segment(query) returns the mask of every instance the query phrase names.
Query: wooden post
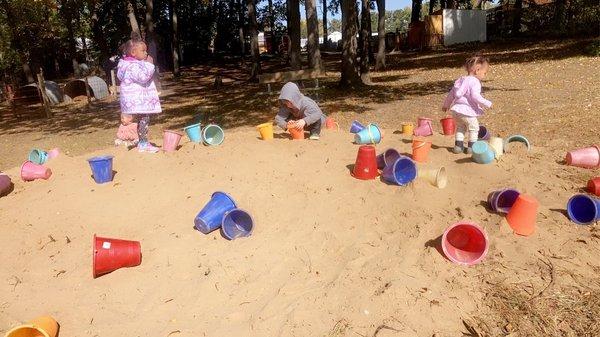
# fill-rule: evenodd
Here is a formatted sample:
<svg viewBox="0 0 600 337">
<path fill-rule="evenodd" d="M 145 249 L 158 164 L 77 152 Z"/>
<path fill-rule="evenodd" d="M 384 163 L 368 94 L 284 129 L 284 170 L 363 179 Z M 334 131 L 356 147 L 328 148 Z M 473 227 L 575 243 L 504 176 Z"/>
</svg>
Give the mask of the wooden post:
<svg viewBox="0 0 600 337">
<path fill-rule="evenodd" d="M 49 100 L 46 93 L 45 82 L 42 71 L 39 71 L 41 72 L 37 74 L 38 84 L 38 88 L 40 93 L 41 101 L 42 106 L 45 112 L 47 118 L 51 118 L 52 114 L 51 110 L 49 106 Z"/>
<path fill-rule="evenodd" d="M 92 104 L 91 103 L 91 97 L 89 84 L 88 80 L 88 76 L 86 76 L 84 77 L 86 93 L 88 105 Z"/>
<path fill-rule="evenodd" d="M 115 71 L 113 68 L 110 72 L 111 76 L 111 83 L 112 91 L 112 95 L 115 96 L 117 95 L 116 76 Z"/>
</svg>

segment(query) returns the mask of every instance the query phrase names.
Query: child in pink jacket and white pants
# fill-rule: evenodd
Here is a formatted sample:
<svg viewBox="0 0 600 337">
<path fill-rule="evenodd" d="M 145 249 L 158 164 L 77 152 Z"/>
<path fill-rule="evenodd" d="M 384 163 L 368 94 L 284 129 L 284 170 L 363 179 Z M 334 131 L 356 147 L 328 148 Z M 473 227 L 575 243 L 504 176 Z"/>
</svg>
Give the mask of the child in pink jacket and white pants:
<svg viewBox="0 0 600 337">
<path fill-rule="evenodd" d="M 442 109 L 444 112 L 451 111 L 457 127 L 455 137 L 455 145 L 452 151 L 457 154 L 465 151 L 464 143 L 465 133 L 468 133 L 468 143 L 466 151 L 468 154 L 472 152 L 471 147 L 478 139 L 479 123 L 477 118 L 484 113 L 483 108 L 492 108 L 492 103 L 481 95 L 481 80 L 486 76 L 489 66 L 489 62 L 486 57 L 479 56 L 475 56 L 467 59 L 465 67 L 469 75 L 463 76 L 456 80 L 453 87 L 444 101 Z"/>
</svg>

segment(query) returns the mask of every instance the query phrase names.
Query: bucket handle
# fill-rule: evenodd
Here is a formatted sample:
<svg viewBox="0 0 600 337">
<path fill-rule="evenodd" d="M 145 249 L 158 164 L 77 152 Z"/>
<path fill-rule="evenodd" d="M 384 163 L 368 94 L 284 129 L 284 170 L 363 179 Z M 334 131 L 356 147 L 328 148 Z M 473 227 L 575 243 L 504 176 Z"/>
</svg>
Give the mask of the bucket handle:
<svg viewBox="0 0 600 337">
<path fill-rule="evenodd" d="M 422 144 L 419 145 L 415 147 L 416 146 L 411 147 L 414 149 L 417 149 L 422 147 L 426 145 L 427 143 L 426 141 L 422 141 Z"/>
</svg>

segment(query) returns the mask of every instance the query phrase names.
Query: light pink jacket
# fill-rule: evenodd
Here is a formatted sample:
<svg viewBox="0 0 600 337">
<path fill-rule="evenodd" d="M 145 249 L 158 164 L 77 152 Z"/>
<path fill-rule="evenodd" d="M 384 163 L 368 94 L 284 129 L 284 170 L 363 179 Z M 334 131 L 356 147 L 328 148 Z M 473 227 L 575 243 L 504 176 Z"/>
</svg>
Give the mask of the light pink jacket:
<svg viewBox="0 0 600 337">
<path fill-rule="evenodd" d="M 492 102 L 484 98 L 481 94 L 481 84 L 478 78 L 474 76 L 463 76 L 456 80 L 453 87 L 448 94 L 443 104 L 443 108 L 451 110 L 461 115 L 472 117 L 482 116 L 484 112 L 481 106 L 488 108 L 492 107 Z"/>
<path fill-rule="evenodd" d="M 121 82 L 120 89 L 120 104 L 122 113 L 131 114 L 153 114 L 162 112 L 156 87 L 153 81 L 155 66 L 151 63 L 130 57 L 126 57 L 119 61 L 118 67 L 117 76 Z"/>
</svg>

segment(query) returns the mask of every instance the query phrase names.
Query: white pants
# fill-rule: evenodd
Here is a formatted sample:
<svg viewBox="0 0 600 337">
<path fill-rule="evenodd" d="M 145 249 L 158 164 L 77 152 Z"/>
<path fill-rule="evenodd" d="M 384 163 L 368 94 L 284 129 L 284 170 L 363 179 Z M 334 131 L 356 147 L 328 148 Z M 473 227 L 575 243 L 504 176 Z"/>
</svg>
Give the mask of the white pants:
<svg viewBox="0 0 600 337">
<path fill-rule="evenodd" d="M 469 138 L 468 141 L 470 142 L 474 142 L 478 141 L 479 125 L 477 117 L 471 117 L 462 115 L 452 111 L 452 114 L 456 124 L 456 129 L 455 140 L 462 143 L 465 139 L 465 133 L 469 132 L 468 133 Z"/>
</svg>

